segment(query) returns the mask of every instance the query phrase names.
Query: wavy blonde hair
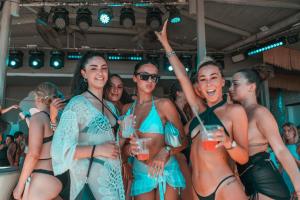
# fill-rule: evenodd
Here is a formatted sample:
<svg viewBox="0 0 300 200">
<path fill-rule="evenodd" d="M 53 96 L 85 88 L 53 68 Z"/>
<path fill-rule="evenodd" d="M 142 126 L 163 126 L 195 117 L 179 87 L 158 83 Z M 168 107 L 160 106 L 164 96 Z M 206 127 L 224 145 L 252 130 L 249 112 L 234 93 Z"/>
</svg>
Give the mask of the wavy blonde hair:
<svg viewBox="0 0 300 200">
<path fill-rule="evenodd" d="M 289 122 L 285 123 L 282 127 L 288 127 L 292 129 L 294 133 L 294 135 L 293 140 L 294 140 L 292 144 L 296 144 L 298 142 L 299 138 L 299 136 L 298 131 L 296 127 L 293 123 Z M 288 144 L 288 139 L 287 141 L 286 135 L 284 132 L 282 135 L 284 143 L 287 144 Z"/>
<path fill-rule="evenodd" d="M 39 84 L 35 90 L 33 91 L 37 98 L 40 98 L 42 102 L 43 103 L 48 106 L 50 106 L 51 102 L 53 98 L 56 98 L 60 96 L 60 92 L 57 86 L 54 84 L 50 82 L 44 82 L 40 84 Z"/>
</svg>

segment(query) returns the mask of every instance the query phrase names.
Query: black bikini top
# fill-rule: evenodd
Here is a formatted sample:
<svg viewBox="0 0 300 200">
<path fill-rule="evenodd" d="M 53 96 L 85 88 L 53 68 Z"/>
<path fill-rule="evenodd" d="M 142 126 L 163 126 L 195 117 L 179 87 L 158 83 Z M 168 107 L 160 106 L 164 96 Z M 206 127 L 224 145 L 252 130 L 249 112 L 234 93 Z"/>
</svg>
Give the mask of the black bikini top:
<svg viewBox="0 0 300 200">
<path fill-rule="evenodd" d="M 205 125 L 219 125 L 223 127 L 226 134 L 229 136 L 229 134 L 225 127 L 221 121 L 218 117 L 214 112 L 215 109 L 224 105 L 227 101 L 227 97 L 225 96 L 224 96 L 222 101 L 215 105 L 211 107 L 207 107 L 207 109 L 203 112 L 199 114 L 200 117 L 204 124 Z M 200 133 L 200 129 L 196 134 L 193 134 L 194 136 L 192 137 L 192 135 L 194 129 L 199 125 L 199 119 L 198 121 L 197 117 L 194 117 L 191 122 L 189 126 L 189 134 L 193 141 L 193 139 Z"/>
<path fill-rule="evenodd" d="M 52 141 L 53 137 L 53 133 L 51 136 L 45 137 L 43 139 L 43 144 L 47 143 L 51 141 Z M 49 118 L 50 120 L 50 116 L 49 113 L 48 113 L 45 111 L 39 111 L 45 113 Z"/>
</svg>

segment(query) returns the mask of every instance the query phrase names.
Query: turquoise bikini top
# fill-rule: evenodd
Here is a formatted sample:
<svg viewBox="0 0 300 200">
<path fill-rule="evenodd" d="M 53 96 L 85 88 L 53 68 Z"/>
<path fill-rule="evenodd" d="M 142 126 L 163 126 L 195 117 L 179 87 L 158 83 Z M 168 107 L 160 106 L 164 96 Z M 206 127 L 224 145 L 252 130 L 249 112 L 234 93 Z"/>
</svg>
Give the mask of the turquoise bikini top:
<svg viewBox="0 0 300 200">
<path fill-rule="evenodd" d="M 147 116 L 140 125 L 139 129 L 138 130 L 143 133 L 154 133 L 163 135 L 164 133 L 164 127 L 163 122 L 162 122 L 155 105 L 153 98 L 152 99 L 152 105 L 150 111 Z M 133 105 L 130 107 L 126 114 L 127 115 L 133 113 L 134 113 L 134 109 L 136 104 L 136 101 L 134 101 Z"/>
</svg>

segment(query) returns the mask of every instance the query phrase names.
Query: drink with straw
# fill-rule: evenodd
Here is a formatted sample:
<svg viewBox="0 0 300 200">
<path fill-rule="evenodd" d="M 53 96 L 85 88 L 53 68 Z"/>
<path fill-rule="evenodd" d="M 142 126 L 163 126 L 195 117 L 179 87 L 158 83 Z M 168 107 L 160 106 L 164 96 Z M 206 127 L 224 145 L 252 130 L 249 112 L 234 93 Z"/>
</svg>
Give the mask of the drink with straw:
<svg viewBox="0 0 300 200">
<path fill-rule="evenodd" d="M 216 146 L 218 143 L 219 142 L 214 139 L 215 132 L 216 134 L 220 127 L 219 125 L 207 125 L 205 126 L 206 132 L 201 133 L 202 145 L 204 149 L 208 151 L 212 151 L 216 149 Z"/>
<path fill-rule="evenodd" d="M 202 121 L 198 113 L 198 111 L 196 107 L 192 107 L 192 110 L 194 114 L 197 118 L 199 122 L 200 127 L 200 131 L 201 135 L 202 145 L 205 150 L 211 151 L 215 150 L 216 146 L 218 142 L 214 139 L 214 135 L 220 128 L 220 126 L 216 125 L 209 125 L 205 126 Z"/>
</svg>

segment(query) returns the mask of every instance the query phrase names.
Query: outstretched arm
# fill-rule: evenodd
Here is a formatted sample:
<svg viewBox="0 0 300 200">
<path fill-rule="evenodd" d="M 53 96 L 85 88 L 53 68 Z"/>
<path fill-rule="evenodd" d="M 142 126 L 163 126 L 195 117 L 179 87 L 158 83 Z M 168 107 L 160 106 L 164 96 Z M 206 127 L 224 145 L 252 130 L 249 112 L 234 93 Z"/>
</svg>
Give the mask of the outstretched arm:
<svg viewBox="0 0 300 200">
<path fill-rule="evenodd" d="M 185 70 L 184 66 L 178 58 L 170 45 L 168 41 L 167 34 L 167 28 L 168 20 L 166 20 L 164 24 L 163 28 L 161 32 L 155 32 L 157 36 L 158 39 L 162 45 L 166 52 L 168 59 L 174 70 L 176 76 L 180 83 L 184 93 L 191 108 L 196 108 L 198 112 L 203 112 L 206 108 L 200 98 L 196 95 L 194 91 L 193 86 Z"/>
<path fill-rule="evenodd" d="M 277 124 L 274 118 L 270 112 L 267 109 L 263 108 L 259 108 L 261 109 L 257 111 L 257 125 L 261 133 L 266 137 L 274 152 L 277 158 L 280 162 L 281 164 L 288 174 L 293 184 L 298 197 L 300 197 L 300 176 L 298 168 L 296 163 L 295 160 L 286 147 L 281 138 Z"/>
<path fill-rule="evenodd" d="M 17 105 L 13 105 L 7 108 L 1 109 L 1 114 L 4 114 L 8 112 L 13 109 L 17 109 L 20 107 Z"/>
</svg>

